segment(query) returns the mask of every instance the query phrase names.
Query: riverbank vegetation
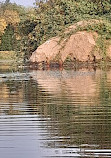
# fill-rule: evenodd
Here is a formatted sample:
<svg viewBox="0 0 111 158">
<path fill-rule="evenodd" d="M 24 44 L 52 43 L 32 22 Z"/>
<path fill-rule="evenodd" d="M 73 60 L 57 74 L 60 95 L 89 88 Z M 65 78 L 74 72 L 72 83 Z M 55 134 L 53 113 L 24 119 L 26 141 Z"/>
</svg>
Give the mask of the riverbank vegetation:
<svg viewBox="0 0 111 158">
<path fill-rule="evenodd" d="M 96 31 L 102 38 L 106 40 L 110 40 L 111 38 L 111 0 L 56 0 L 36 0 L 35 2 L 35 6 L 32 8 L 28 8 L 11 3 L 9 2 L 11 1 L 7 0 L 5 2 L 0 4 L 0 50 L 3 51 L 18 51 L 19 53 L 24 52 L 25 52 L 25 58 L 29 58 L 29 57 L 34 50 L 41 44 L 50 38 L 56 36 L 61 35 L 64 30 L 69 26 L 75 23 L 80 21 L 92 19 L 96 19 L 101 21 L 105 21 L 103 23 L 99 25 L 97 24 L 93 26 L 90 26 L 86 28 L 85 29 L 89 31 L 90 30 Z M 102 41 L 103 40 L 100 40 L 98 43 L 100 42 L 100 46 Z"/>
</svg>

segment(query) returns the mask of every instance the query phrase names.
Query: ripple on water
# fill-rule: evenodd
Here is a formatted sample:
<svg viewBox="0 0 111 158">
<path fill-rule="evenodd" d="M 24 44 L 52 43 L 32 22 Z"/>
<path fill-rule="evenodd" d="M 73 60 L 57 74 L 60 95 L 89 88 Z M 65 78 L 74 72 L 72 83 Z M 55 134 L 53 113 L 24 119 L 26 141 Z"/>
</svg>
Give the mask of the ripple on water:
<svg viewBox="0 0 111 158">
<path fill-rule="evenodd" d="M 77 71 L 69 70 L 65 70 L 61 71 L 57 70 L 51 71 L 52 70 L 44 71 L 30 71 L 25 70 L 21 71 L 10 72 L 4 71 L 2 68 L 2 73 L 0 73 L 0 156 L 3 158 L 24 158 L 59 157 L 84 157 L 111 157 L 111 97 L 111 72 L 109 71 L 96 70 L 96 71 L 84 69 Z"/>
</svg>

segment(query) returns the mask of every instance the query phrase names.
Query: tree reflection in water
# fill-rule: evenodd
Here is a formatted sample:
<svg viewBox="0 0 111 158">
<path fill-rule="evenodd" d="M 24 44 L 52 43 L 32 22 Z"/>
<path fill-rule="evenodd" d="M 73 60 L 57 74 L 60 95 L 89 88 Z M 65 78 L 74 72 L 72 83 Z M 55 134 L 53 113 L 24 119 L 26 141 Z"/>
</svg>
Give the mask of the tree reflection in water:
<svg viewBox="0 0 111 158">
<path fill-rule="evenodd" d="M 103 71 L 98 69 L 97 71 L 83 69 L 79 71 L 67 70 L 59 71 L 60 70 L 51 71 L 31 71 L 27 80 L 25 78 L 21 80 L 9 80 L 0 83 L 0 91 L 1 113 L 5 113 L 7 115 L 24 115 L 24 114 L 40 116 L 41 120 L 44 118 L 50 118 L 42 125 L 41 125 L 43 129 L 47 129 L 47 132 L 41 134 L 43 141 L 43 147 L 50 148 L 66 148 L 73 147 L 97 149 L 111 149 L 111 118 L 110 114 L 111 112 L 110 108 L 111 104 L 111 71 Z"/>
<path fill-rule="evenodd" d="M 50 135 L 45 135 L 46 139 L 49 139 L 47 146 L 53 145 L 63 147 L 76 145 L 87 144 L 92 145 L 97 145 L 96 148 L 102 148 L 100 149 L 110 148 L 111 146 L 110 141 L 111 143 L 111 137 L 110 109 L 111 104 L 110 100 L 106 97 L 111 94 L 111 89 L 107 81 L 107 77 L 103 77 L 109 74 L 109 72 L 105 72 L 98 70 L 96 72 L 85 70 L 78 72 L 69 71 L 63 72 L 45 72 L 41 71 L 33 72 L 32 75 L 33 79 L 37 82 L 37 87 L 35 86 L 33 88 L 33 83 L 31 80 L 28 91 L 31 95 L 31 97 L 28 93 L 27 99 L 29 99 L 30 106 L 33 99 L 34 103 L 32 103 L 33 109 L 39 113 L 44 117 L 50 117 L 52 121 L 48 121 L 47 128 L 49 131 Z M 105 102 L 102 101 L 105 100 Z M 35 102 L 36 99 L 36 104 Z M 34 84 L 35 85 L 35 81 Z"/>
</svg>

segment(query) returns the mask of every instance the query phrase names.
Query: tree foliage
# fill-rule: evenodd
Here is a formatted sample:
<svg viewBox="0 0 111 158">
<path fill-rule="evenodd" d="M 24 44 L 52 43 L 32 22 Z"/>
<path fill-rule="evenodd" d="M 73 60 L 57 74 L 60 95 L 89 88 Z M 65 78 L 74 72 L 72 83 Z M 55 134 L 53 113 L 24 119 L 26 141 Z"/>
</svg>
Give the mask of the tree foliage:
<svg viewBox="0 0 111 158">
<path fill-rule="evenodd" d="M 22 37 L 20 36 L 20 29 L 19 29 L 19 25 L 23 21 L 27 19 L 27 13 L 28 13 L 28 9 L 25 9 L 24 7 L 22 7 L 14 3 L 14 4 L 10 3 L 10 1 L 8 0 L 5 1 L 5 3 L 0 3 L 0 43 L 1 43 L 1 47 L 0 48 L 1 50 L 10 50 L 11 49 L 11 50 L 14 50 L 16 47 L 18 50 L 20 50 L 20 45 L 18 44 L 20 41 Z M 16 42 L 16 46 L 14 46 Z M 11 42 L 11 39 L 13 42 Z M 14 45 L 13 45 L 13 42 L 14 42 Z M 13 36 L 11 37 L 11 36 Z M 13 39 L 14 39 L 14 40 Z M 11 46 L 12 45 L 12 46 Z"/>
<path fill-rule="evenodd" d="M 20 20 L 19 16 L 17 12 L 12 10 L 5 10 L 3 15 L 7 23 L 8 24 L 12 24 L 10 25 L 16 26 L 20 21 Z"/>
<path fill-rule="evenodd" d="M 38 46 L 44 42 L 51 37 L 59 35 L 65 28 L 72 24 L 77 22 L 81 20 L 96 19 L 106 19 L 110 21 L 111 20 L 110 16 L 111 12 L 111 1 L 109 0 L 63 0 L 36 0 L 35 12 L 36 12 L 34 19 L 30 19 L 28 25 L 26 21 L 23 26 L 24 27 L 25 25 L 27 29 L 26 29 L 28 34 L 26 36 L 26 31 L 22 32 L 25 36 L 24 40 L 27 40 L 23 43 L 25 43 L 25 50 L 27 50 L 27 52 L 31 52 Z"/>
<path fill-rule="evenodd" d="M 12 25 L 8 25 L 6 28 L 4 33 L 1 39 L 0 50 L 5 51 L 10 51 L 14 50 L 14 49 L 16 46 L 16 38 L 14 34 L 14 27 Z"/>
<path fill-rule="evenodd" d="M 13 26 L 14 30 L 14 35 L 17 41 L 21 43 L 20 46 L 19 50 L 24 51 L 25 51 L 27 56 L 31 56 L 30 55 L 37 47 L 48 39 L 55 36 L 59 36 L 64 29 L 73 24 L 77 22 L 82 20 L 95 19 L 101 19 L 109 21 L 109 25 L 111 21 L 111 0 L 58 0 L 35 0 L 35 7 L 33 8 L 25 8 L 9 2 L 0 5 L 0 16 L 2 20 L 1 22 L 0 20 L 0 35 L 4 37 L 4 34 L 8 33 L 6 26 Z M 110 28 L 108 32 L 108 33 L 110 37 Z"/>
<path fill-rule="evenodd" d="M 1 17 L 0 20 L 0 34 L 2 37 L 2 33 L 3 34 L 6 27 L 7 26 L 6 21 L 5 19 Z"/>
</svg>

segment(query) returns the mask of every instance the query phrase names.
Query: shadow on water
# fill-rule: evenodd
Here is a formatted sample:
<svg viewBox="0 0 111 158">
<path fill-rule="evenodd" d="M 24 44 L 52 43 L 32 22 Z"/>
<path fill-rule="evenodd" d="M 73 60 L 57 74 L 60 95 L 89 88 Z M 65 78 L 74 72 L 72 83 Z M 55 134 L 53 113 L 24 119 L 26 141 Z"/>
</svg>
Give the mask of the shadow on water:
<svg viewBox="0 0 111 158">
<path fill-rule="evenodd" d="M 0 74 L 0 120 L 1 127 L 0 128 L 0 152 L 3 158 L 26 157 L 38 158 L 45 157 L 111 157 L 111 88 L 111 70 L 105 71 L 98 69 L 95 72 L 92 68 L 91 70 L 86 69 L 82 69 L 77 71 L 71 70 L 44 70 L 32 71 L 24 70 L 19 72 L 9 73 L 4 72 Z"/>
</svg>

